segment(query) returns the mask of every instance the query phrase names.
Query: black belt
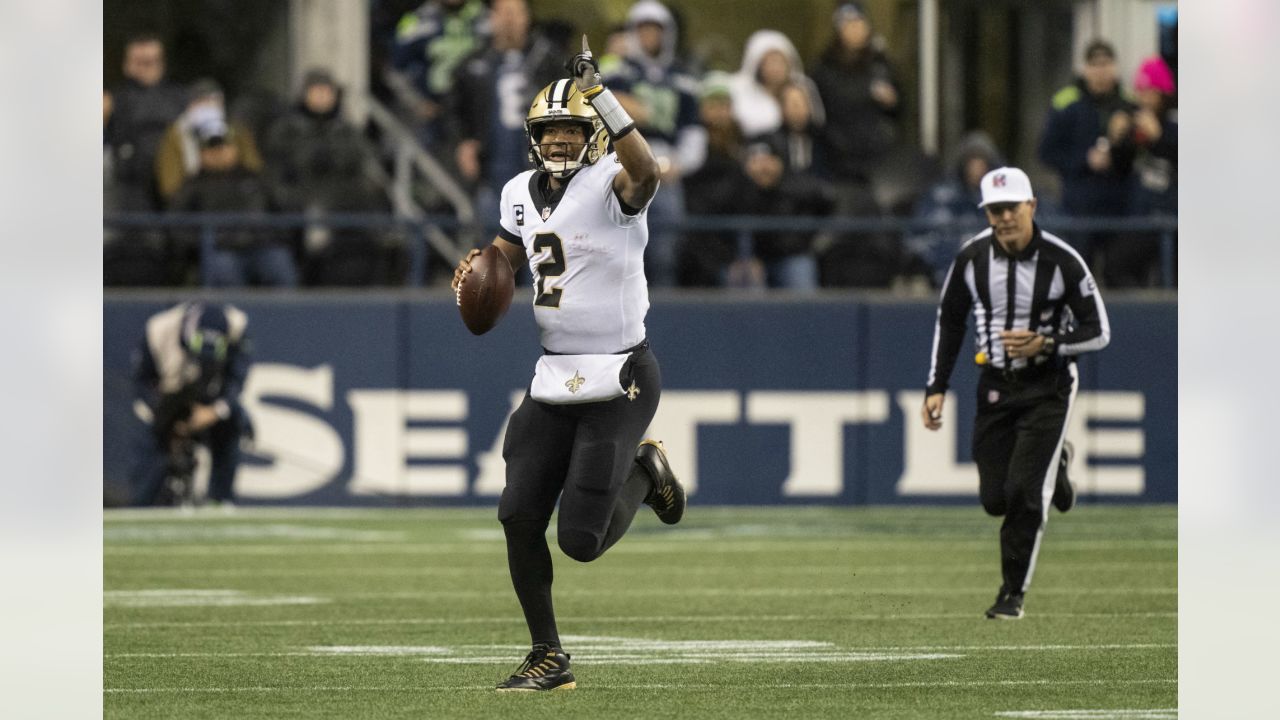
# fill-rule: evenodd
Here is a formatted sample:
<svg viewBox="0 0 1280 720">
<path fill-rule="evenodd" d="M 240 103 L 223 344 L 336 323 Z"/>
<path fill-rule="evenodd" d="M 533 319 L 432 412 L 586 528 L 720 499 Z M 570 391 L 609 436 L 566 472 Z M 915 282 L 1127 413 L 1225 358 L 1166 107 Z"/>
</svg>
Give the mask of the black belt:
<svg viewBox="0 0 1280 720">
<path fill-rule="evenodd" d="M 1011 382 L 1018 382 L 1039 379 L 1054 374 L 1061 369 L 1057 362 L 1047 361 L 1036 365 L 1031 365 L 1021 368 L 1006 368 L 989 366 L 984 369 L 984 373 Z"/>
<path fill-rule="evenodd" d="M 640 353 L 649 349 L 649 340 L 646 338 L 639 343 L 629 348 L 612 353 L 606 354 L 621 354 Z M 563 353 L 555 352 L 542 348 L 544 354 L 549 355 L 583 354 L 584 353 Z"/>
</svg>

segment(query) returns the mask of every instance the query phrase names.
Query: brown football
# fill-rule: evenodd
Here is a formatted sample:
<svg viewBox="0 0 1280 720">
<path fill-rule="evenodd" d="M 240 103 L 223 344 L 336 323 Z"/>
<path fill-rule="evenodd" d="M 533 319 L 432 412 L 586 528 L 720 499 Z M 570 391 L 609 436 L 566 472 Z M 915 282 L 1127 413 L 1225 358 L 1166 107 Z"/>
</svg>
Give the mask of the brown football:
<svg viewBox="0 0 1280 720">
<path fill-rule="evenodd" d="M 502 252 L 494 245 L 490 245 L 471 261 L 471 271 L 465 275 L 457 292 L 457 302 L 464 323 L 473 334 L 479 335 L 493 329 L 509 308 L 514 292 L 514 276 L 510 263 Z"/>
</svg>

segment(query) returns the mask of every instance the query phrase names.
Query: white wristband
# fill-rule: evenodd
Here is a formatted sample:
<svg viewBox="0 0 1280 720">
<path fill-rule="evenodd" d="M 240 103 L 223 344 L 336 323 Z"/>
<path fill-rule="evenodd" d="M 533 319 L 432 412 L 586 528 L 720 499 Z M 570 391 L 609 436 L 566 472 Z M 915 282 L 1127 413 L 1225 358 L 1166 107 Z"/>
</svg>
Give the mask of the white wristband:
<svg viewBox="0 0 1280 720">
<path fill-rule="evenodd" d="M 635 123 L 610 90 L 606 88 L 593 96 L 587 99 L 600 117 L 611 138 L 617 140 L 635 128 Z"/>
</svg>

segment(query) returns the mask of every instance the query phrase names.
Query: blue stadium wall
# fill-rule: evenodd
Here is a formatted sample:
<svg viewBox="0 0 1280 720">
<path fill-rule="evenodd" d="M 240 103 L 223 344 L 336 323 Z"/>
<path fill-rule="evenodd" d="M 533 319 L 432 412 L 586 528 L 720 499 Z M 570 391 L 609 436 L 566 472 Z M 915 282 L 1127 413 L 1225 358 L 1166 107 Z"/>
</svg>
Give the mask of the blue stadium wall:
<svg viewBox="0 0 1280 720">
<path fill-rule="evenodd" d="M 662 439 L 696 503 L 708 504 L 836 504 L 973 503 L 978 485 L 970 453 L 976 372 L 965 346 L 941 432 L 924 431 L 918 415 L 932 338 L 933 303 L 852 299 L 677 299 L 656 300 L 648 316 L 649 336 L 661 365 L 665 389 L 651 435 Z M 514 307 L 498 328 L 478 338 L 465 331 L 451 299 L 384 295 L 272 296 L 258 294 L 227 298 L 249 314 L 256 360 L 242 399 L 256 422 L 257 441 L 236 482 L 243 503 L 367 506 L 420 505 L 492 505 L 504 482 L 501 449 L 506 420 L 530 379 L 540 349 L 529 306 Z M 1068 434 L 1077 449 L 1073 470 L 1086 502 L 1177 502 L 1177 309 L 1173 302 L 1112 299 L 1108 304 L 1114 338 L 1109 348 L 1080 362 L 1081 386 Z M 133 414 L 128 362 L 147 317 L 170 303 L 156 298 L 109 296 L 104 304 L 104 477 L 108 487 L 127 482 L 132 448 L 146 430 Z"/>
</svg>

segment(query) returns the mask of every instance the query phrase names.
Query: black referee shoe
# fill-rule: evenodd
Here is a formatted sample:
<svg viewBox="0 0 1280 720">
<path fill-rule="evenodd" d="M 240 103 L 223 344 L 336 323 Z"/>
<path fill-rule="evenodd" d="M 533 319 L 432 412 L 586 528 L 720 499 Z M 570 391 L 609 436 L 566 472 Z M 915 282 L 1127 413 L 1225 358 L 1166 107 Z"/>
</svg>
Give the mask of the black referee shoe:
<svg viewBox="0 0 1280 720">
<path fill-rule="evenodd" d="M 1076 491 L 1067 474 L 1074 452 L 1073 444 L 1069 441 L 1065 441 L 1059 460 L 1059 471 L 1056 485 L 1052 499 L 1052 503 L 1056 509 L 1064 514 L 1073 508 L 1076 501 Z"/>
<path fill-rule="evenodd" d="M 678 523 L 682 518 L 686 505 L 686 492 L 671 470 L 665 455 L 665 450 L 660 441 L 646 440 L 639 445 L 636 455 L 636 461 L 649 475 L 653 483 L 653 487 L 644 502 L 652 507 L 658 517 L 663 523 L 671 525 Z"/>
<path fill-rule="evenodd" d="M 576 689 L 576 681 L 570 669 L 570 656 L 560 648 L 547 645 L 535 645 L 515 674 L 497 686 L 496 690 L 501 692 L 524 691 L 567 690 Z"/>
<path fill-rule="evenodd" d="M 998 595 L 993 606 L 986 611 L 985 615 L 988 619 L 1009 620 L 1021 619 L 1024 615 L 1023 607 L 1024 599 L 1023 593 L 1007 593 L 1002 590 Z"/>
</svg>

